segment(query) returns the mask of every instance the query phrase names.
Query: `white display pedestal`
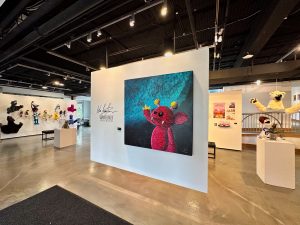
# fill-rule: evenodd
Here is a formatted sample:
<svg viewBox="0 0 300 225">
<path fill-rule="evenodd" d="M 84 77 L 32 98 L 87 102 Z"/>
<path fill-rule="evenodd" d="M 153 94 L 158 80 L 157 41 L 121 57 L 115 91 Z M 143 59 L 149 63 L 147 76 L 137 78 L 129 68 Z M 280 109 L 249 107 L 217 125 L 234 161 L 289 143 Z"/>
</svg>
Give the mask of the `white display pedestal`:
<svg viewBox="0 0 300 225">
<path fill-rule="evenodd" d="M 295 145 L 289 142 L 282 140 L 278 141 L 274 141 L 262 139 L 257 138 L 256 159 L 256 167 L 257 173 L 263 182 L 272 185 L 294 189 L 295 189 Z"/>
<path fill-rule="evenodd" d="M 62 128 L 63 129 L 55 129 L 54 132 L 54 146 L 58 148 L 63 148 L 68 146 L 75 145 L 76 143 L 77 133 L 77 129 L 73 128 L 66 129 Z"/>
</svg>

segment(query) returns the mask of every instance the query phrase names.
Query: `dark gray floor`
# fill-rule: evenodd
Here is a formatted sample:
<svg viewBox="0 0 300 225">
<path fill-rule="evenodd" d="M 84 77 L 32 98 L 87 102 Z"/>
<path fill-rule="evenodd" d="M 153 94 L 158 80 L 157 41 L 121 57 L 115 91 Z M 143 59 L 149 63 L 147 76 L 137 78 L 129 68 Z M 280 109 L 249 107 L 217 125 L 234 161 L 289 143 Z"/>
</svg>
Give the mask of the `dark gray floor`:
<svg viewBox="0 0 300 225">
<path fill-rule="evenodd" d="M 54 186 L 46 190 L 27 199 L 1 210 L 0 211 L 0 225 L 44 225 L 48 224 L 57 225 L 126 225 L 131 225 L 131 224 L 120 218 L 114 215 L 68 191 L 58 186 Z"/>
<path fill-rule="evenodd" d="M 255 151 L 245 150 L 241 152 L 217 150 L 217 160 L 209 159 L 209 183 L 208 194 L 201 193 L 174 185 L 89 161 L 89 128 L 78 134 L 78 145 L 61 150 L 55 150 L 52 146 L 52 140 L 43 145 L 40 137 L 32 137 L 4 140 L 0 145 L 0 209 L 6 207 L 40 192 L 52 186 L 57 184 L 97 205 L 134 224 L 175 225 L 209 224 L 218 225 L 223 224 L 234 225 L 255 224 L 264 225 L 282 224 L 293 225 L 300 224 L 300 156 L 296 155 L 296 190 L 285 189 L 264 184 L 255 173 Z"/>
</svg>

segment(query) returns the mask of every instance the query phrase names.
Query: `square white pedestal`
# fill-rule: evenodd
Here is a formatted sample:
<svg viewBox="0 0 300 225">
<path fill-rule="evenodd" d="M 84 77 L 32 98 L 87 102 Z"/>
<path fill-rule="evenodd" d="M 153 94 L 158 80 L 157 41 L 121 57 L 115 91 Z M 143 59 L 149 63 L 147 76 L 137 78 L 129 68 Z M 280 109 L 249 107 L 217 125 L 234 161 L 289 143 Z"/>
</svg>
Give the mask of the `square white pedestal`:
<svg viewBox="0 0 300 225">
<path fill-rule="evenodd" d="M 75 145 L 76 143 L 77 133 L 77 129 L 73 128 L 66 129 L 62 128 L 63 129 L 55 129 L 54 132 L 54 146 L 58 148 L 63 148 L 68 146 Z"/>
<path fill-rule="evenodd" d="M 295 145 L 289 142 L 282 140 L 278 141 L 274 141 L 262 139 L 257 138 L 256 159 L 256 167 L 257 173 L 263 182 L 271 185 L 288 188 L 295 189 Z"/>
</svg>

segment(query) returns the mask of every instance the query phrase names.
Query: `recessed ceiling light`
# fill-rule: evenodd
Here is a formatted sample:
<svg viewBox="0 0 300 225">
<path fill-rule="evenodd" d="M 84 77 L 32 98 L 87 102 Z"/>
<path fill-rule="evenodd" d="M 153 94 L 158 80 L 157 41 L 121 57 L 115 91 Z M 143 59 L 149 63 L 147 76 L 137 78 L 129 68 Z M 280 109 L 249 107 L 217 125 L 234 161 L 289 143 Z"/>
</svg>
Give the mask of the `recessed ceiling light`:
<svg viewBox="0 0 300 225">
<path fill-rule="evenodd" d="M 257 80 L 255 83 L 257 84 L 255 85 L 261 85 L 261 80 Z"/>
<path fill-rule="evenodd" d="M 253 57 L 254 55 L 249 53 L 248 51 L 246 55 L 241 58 L 245 59 L 249 59 Z"/>
<path fill-rule="evenodd" d="M 45 90 L 49 88 L 46 86 L 42 86 L 42 90 L 43 89 Z"/>
</svg>

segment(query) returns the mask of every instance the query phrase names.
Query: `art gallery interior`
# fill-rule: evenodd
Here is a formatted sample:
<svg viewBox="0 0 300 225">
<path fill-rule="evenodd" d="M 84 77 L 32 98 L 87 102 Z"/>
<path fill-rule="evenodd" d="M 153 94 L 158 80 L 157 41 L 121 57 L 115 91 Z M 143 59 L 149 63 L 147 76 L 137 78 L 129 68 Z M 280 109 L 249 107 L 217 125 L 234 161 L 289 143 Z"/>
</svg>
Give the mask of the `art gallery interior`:
<svg viewBox="0 0 300 225">
<path fill-rule="evenodd" d="M 300 224 L 300 13 L 300 0 L 105 0 L 0 0 L 0 225 L 43 225 L 47 224 L 80 225 L 119 225 L 126 224 L 149 225 L 194 225 L 198 224 L 227 225 L 293 225 Z"/>
</svg>

